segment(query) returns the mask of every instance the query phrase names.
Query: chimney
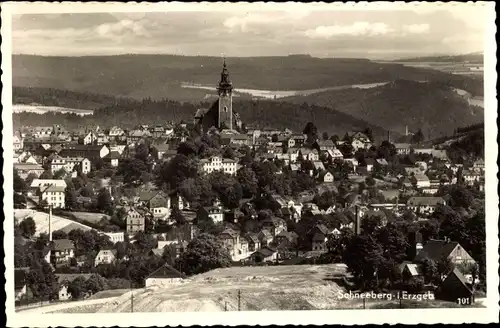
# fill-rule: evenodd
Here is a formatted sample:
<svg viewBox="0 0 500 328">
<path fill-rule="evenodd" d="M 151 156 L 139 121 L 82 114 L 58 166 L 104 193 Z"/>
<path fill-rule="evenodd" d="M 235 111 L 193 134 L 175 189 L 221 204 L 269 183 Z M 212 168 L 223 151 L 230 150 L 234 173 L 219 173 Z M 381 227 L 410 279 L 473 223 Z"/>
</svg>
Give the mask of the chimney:
<svg viewBox="0 0 500 328">
<path fill-rule="evenodd" d="M 360 235 L 361 231 L 361 222 L 359 210 L 359 205 L 356 205 L 355 208 L 355 235 Z"/>
<path fill-rule="evenodd" d="M 49 205 L 49 224 L 48 228 L 49 242 L 52 242 L 52 225 L 51 227 L 52 221 L 52 205 Z"/>
<path fill-rule="evenodd" d="M 390 131 L 388 131 L 388 142 L 391 142 L 391 138 Z"/>
<path fill-rule="evenodd" d="M 415 235 L 415 245 L 416 255 L 418 255 L 420 251 L 421 251 L 423 247 L 422 240 L 422 236 L 420 232 L 417 232 Z"/>
<path fill-rule="evenodd" d="M 408 127 L 406 124 L 405 129 L 405 136 L 408 136 Z"/>
</svg>

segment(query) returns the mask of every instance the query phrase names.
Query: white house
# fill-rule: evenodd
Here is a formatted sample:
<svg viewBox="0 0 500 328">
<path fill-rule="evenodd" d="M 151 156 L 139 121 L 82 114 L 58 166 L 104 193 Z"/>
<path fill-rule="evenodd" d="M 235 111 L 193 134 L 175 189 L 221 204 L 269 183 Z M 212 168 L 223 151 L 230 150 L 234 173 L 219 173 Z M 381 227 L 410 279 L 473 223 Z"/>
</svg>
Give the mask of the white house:
<svg viewBox="0 0 500 328">
<path fill-rule="evenodd" d="M 113 263 L 116 259 L 116 257 L 117 251 L 113 249 L 102 249 L 104 250 L 100 250 L 95 259 L 94 265 L 97 266 L 100 264 L 109 264 Z"/>
<path fill-rule="evenodd" d="M 65 208 L 65 187 L 63 187 L 52 185 L 47 186 L 39 188 L 39 195 L 41 201 L 46 201 L 48 205 L 54 208 Z"/>
<path fill-rule="evenodd" d="M 442 205 L 447 205 L 444 199 L 440 197 L 430 197 L 425 196 L 421 197 L 412 197 L 408 199 L 406 207 L 411 211 L 430 214 L 434 212 L 436 207 L 441 204 Z"/>
<path fill-rule="evenodd" d="M 83 144 L 85 145 L 89 145 L 94 144 L 95 141 L 97 141 L 97 135 L 93 132 L 91 131 L 87 133 L 83 139 Z"/>
<path fill-rule="evenodd" d="M 73 172 L 75 166 L 79 165 L 82 173 L 87 174 L 91 171 L 91 163 L 89 159 L 81 157 L 65 157 L 55 156 L 52 160 L 50 164 L 52 173 L 54 173 L 64 168 L 68 172 Z"/>
<path fill-rule="evenodd" d="M 201 167 L 202 171 L 209 174 L 215 171 L 221 171 L 227 174 L 236 175 L 238 164 L 237 166 L 237 161 L 230 159 L 222 158 L 218 156 L 213 156 L 208 159 L 204 159 L 200 160 Z"/>
<path fill-rule="evenodd" d="M 416 181 L 416 187 L 419 188 L 430 188 L 431 185 L 430 180 L 425 174 L 416 174 L 414 177 Z"/>
<path fill-rule="evenodd" d="M 185 275 L 180 272 L 169 265 L 165 264 L 149 276 L 145 280 L 145 287 L 147 288 L 153 286 L 168 287 L 177 284 L 181 283 L 184 278 L 185 280 Z"/>
<path fill-rule="evenodd" d="M 15 134 L 13 137 L 13 150 L 16 151 L 21 151 L 23 148 L 23 138 Z"/>
<path fill-rule="evenodd" d="M 341 151 L 339 149 L 336 148 L 327 150 L 329 156 L 332 160 L 339 159 L 343 159 L 343 155 Z"/>
<path fill-rule="evenodd" d="M 110 130 L 109 133 L 109 137 L 114 137 L 112 138 L 118 137 L 124 135 L 124 133 L 123 129 L 117 126 L 113 126 Z"/>
</svg>

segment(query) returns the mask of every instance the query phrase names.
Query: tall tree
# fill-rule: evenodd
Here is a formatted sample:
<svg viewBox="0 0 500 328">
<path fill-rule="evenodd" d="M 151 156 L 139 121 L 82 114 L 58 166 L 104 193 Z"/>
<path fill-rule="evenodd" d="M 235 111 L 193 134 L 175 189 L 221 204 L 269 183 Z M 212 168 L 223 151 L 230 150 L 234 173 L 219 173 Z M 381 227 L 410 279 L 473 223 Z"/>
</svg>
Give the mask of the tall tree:
<svg viewBox="0 0 500 328">
<path fill-rule="evenodd" d="M 36 224 L 32 217 L 26 217 L 19 225 L 19 227 L 23 236 L 27 238 L 32 238 L 36 232 Z"/>
<path fill-rule="evenodd" d="M 363 288 L 372 285 L 377 279 L 378 270 L 384 261 L 382 246 L 376 241 L 376 239 L 369 235 L 363 234 L 352 238 L 350 243 L 346 248 L 343 255 L 343 260 L 349 270 L 359 282 L 361 282 Z"/>
<path fill-rule="evenodd" d="M 114 210 L 112 197 L 108 190 L 106 188 L 102 188 L 99 192 L 98 197 L 97 195 L 96 207 L 101 211 L 110 215 L 112 215 Z"/>
<path fill-rule="evenodd" d="M 182 270 L 185 273 L 189 275 L 203 273 L 218 268 L 231 266 L 231 258 L 228 252 L 213 235 L 205 234 L 200 234 L 188 244 L 186 250 L 177 261 L 176 266 Z"/>
<path fill-rule="evenodd" d="M 13 181 L 14 191 L 19 192 L 19 193 L 24 192 L 28 190 L 28 187 L 26 183 L 19 175 L 17 170 L 15 168 L 14 170 Z"/>
</svg>

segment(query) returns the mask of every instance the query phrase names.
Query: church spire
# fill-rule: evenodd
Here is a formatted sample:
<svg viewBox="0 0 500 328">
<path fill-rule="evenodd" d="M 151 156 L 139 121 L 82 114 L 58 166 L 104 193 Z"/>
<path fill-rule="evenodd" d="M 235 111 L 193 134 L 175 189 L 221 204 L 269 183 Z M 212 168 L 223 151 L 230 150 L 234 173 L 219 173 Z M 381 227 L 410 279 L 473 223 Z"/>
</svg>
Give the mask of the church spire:
<svg viewBox="0 0 500 328">
<path fill-rule="evenodd" d="M 223 62 L 223 66 L 221 74 L 221 78 L 219 82 L 218 88 L 219 94 L 223 93 L 223 92 L 227 93 L 232 91 L 232 84 L 229 77 L 229 73 L 227 68 L 226 59 L 224 55 Z"/>
</svg>

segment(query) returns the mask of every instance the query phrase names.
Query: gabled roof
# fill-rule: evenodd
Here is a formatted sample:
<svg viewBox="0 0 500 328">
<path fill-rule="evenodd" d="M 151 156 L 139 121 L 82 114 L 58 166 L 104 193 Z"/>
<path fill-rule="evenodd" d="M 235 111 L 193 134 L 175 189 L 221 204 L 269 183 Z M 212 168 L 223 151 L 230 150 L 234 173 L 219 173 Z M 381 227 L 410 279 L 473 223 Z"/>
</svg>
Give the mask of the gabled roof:
<svg viewBox="0 0 500 328">
<path fill-rule="evenodd" d="M 426 196 L 419 197 L 415 196 L 408 199 L 407 204 L 407 205 L 424 206 L 435 206 L 439 204 L 445 204 L 445 202 L 443 198 L 439 197 L 424 197 Z"/>
<path fill-rule="evenodd" d="M 183 279 L 187 277 L 186 276 L 171 266 L 167 264 L 164 264 L 164 265 L 155 271 L 150 275 L 146 278 L 166 278 L 164 279 L 173 278 L 179 278 Z"/>
<path fill-rule="evenodd" d="M 317 233 L 313 236 L 312 240 L 316 242 L 324 242 L 326 237 L 325 234 L 321 233 Z"/>
<path fill-rule="evenodd" d="M 68 283 L 73 281 L 74 280 L 79 277 L 82 277 L 86 279 L 90 278 L 93 275 L 91 274 L 80 273 L 77 273 L 73 274 L 56 274 L 59 283 L 68 282 Z"/>
<path fill-rule="evenodd" d="M 429 240 L 415 257 L 414 261 L 417 262 L 421 261 L 427 257 L 428 258 L 436 262 L 441 261 L 444 257 L 448 257 L 451 253 L 459 244 L 458 242 L 447 241 L 443 240 Z"/>
<path fill-rule="evenodd" d="M 276 253 L 276 250 L 268 246 L 266 246 L 256 252 L 264 256 L 265 257 L 271 256 L 272 254 Z"/>
<path fill-rule="evenodd" d="M 257 234 L 253 233 L 249 233 L 245 235 L 245 240 L 246 238 L 249 242 L 258 243 L 259 243 L 259 240 Z"/>
<path fill-rule="evenodd" d="M 70 249 L 74 249 L 75 247 L 72 240 L 67 239 L 59 239 L 57 240 L 53 240 L 52 243 L 51 249 L 55 251 L 60 251 Z"/>
</svg>

